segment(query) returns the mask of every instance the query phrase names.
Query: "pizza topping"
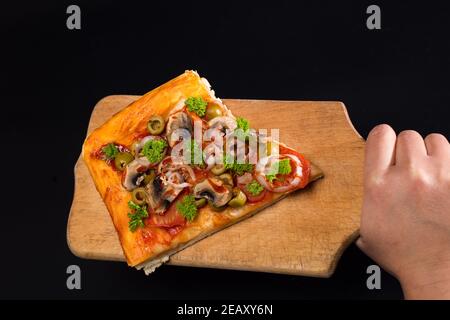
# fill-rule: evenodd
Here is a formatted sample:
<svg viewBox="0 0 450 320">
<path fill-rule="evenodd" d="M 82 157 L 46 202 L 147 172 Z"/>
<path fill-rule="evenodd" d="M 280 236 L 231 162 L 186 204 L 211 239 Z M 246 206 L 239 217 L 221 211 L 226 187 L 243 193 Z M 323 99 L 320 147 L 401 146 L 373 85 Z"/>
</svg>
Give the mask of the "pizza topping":
<svg viewBox="0 0 450 320">
<path fill-rule="evenodd" d="M 229 201 L 228 205 L 231 207 L 235 208 L 244 206 L 247 201 L 247 197 L 243 191 L 238 188 L 234 188 L 233 191 L 233 195 L 234 197 Z"/>
<path fill-rule="evenodd" d="M 252 195 L 254 194 L 250 193 L 246 187 L 246 185 L 238 185 L 240 189 L 244 192 L 247 197 L 247 202 L 250 203 L 256 203 L 265 199 L 265 197 L 268 191 L 267 190 L 263 188 L 262 192 L 257 195 Z"/>
<path fill-rule="evenodd" d="M 222 108 L 218 105 L 214 103 L 208 103 L 206 110 L 205 117 L 208 121 L 213 119 L 217 117 L 219 117 L 223 115 Z"/>
<path fill-rule="evenodd" d="M 274 155 L 260 159 L 256 167 L 256 176 L 259 183 L 264 186 L 267 190 L 278 193 L 290 191 L 296 188 L 305 186 L 308 181 L 308 176 L 303 174 L 303 168 L 308 165 L 307 163 L 302 161 L 303 157 L 291 154 L 283 154 L 278 156 Z"/>
<path fill-rule="evenodd" d="M 149 166 L 148 160 L 145 158 L 139 158 L 130 162 L 126 167 L 123 175 L 122 184 L 126 190 L 131 191 L 140 185 L 143 182 L 138 180 L 140 176 L 141 176 L 148 170 Z M 145 176 L 144 179 L 145 181 Z"/>
<path fill-rule="evenodd" d="M 233 186 L 234 184 L 233 178 L 231 174 L 227 173 L 224 173 L 219 176 L 219 177 L 226 185 Z"/>
<path fill-rule="evenodd" d="M 167 148 L 167 144 L 165 140 L 161 139 L 153 139 L 148 141 L 144 144 L 144 145 L 141 152 L 148 160 L 151 164 L 156 164 L 162 161 L 166 152 Z"/>
<path fill-rule="evenodd" d="M 193 139 L 189 139 L 184 142 L 185 143 L 183 152 L 184 152 L 182 159 L 182 162 L 186 164 L 198 165 L 202 165 L 203 164 L 203 160 L 202 151 L 198 143 Z"/>
<path fill-rule="evenodd" d="M 164 183 L 169 185 L 174 188 L 181 188 L 181 189 L 192 186 L 191 185 L 191 184 L 187 182 L 185 182 L 184 178 L 181 174 L 180 172 L 176 171 L 168 171 L 165 176 L 162 176 Z"/>
<path fill-rule="evenodd" d="M 162 139 L 158 136 L 148 135 L 146 135 L 140 139 L 136 141 L 132 144 L 131 149 L 132 153 L 136 156 L 135 157 L 143 156 L 141 152 L 144 146 L 148 141 L 156 139 Z"/>
<path fill-rule="evenodd" d="M 212 129 L 216 129 L 221 131 L 225 133 L 226 128 L 227 129 L 231 131 L 235 130 L 237 128 L 237 124 L 235 119 L 231 117 L 227 116 L 219 116 L 221 117 L 216 117 L 209 121 L 208 124 L 211 130 Z"/>
<path fill-rule="evenodd" d="M 92 156 L 100 160 L 104 160 L 108 165 L 111 165 L 114 170 L 117 170 L 115 166 L 114 160 L 119 153 L 124 152 L 129 152 L 129 150 L 124 146 L 120 144 L 114 143 L 109 143 L 102 146 L 96 151 L 92 153 Z"/>
<path fill-rule="evenodd" d="M 118 148 L 112 143 L 110 143 L 101 148 L 101 149 L 106 159 L 110 160 L 114 159 L 119 152 Z"/>
<path fill-rule="evenodd" d="M 132 201 L 129 201 L 128 204 L 129 208 L 134 212 L 128 213 L 129 221 L 129 230 L 132 232 L 136 231 L 137 228 L 141 227 L 145 227 L 144 221 L 143 220 L 148 217 L 148 213 L 145 205 L 141 206 L 137 204 Z"/>
<path fill-rule="evenodd" d="M 210 170 L 215 166 L 217 162 L 216 157 L 221 157 L 222 153 L 223 153 L 222 148 L 217 145 L 214 143 L 210 143 L 204 148 L 203 152 L 204 162 L 205 162 L 207 166 L 206 170 Z M 217 168 L 217 172 L 220 172 L 221 168 Z"/>
<path fill-rule="evenodd" d="M 177 202 L 176 207 L 179 212 L 185 217 L 187 221 L 193 221 L 196 216 L 198 212 L 198 211 L 195 199 L 193 195 L 187 195 L 182 198 L 182 200 Z"/>
<path fill-rule="evenodd" d="M 182 140 L 190 139 L 192 137 L 193 129 L 193 122 L 191 117 L 185 112 L 180 111 L 174 114 L 170 115 L 168 121 L 167 120 L 166 134 L 169 145 L 172 147 L 178 142 Z"/>
<path fill-rule="evenodd" d="M 206 204 L 206 199 L 204 198 L 199 198 L 201 199 L 196 199 L 195 202 L 196 207 L 199 208 L 204 207 Z"/>
<path fill-rule="evenodd" d="M 204 198 L 210 202 L 213 206 L 217 207 L 221 207 L 226 205 L 232 197 L 232 193 L 230 185 L 225 185 L 221 179 L 217 178 L 209 178 L 197 184 L 194 188 L 194 194 L 195 198 Z"/>
<path fill-rule="evenodd" d="M 242 117 L 238 117 L 236 118 L 237 128 L 242 130 L 242 131 L 246 132 L 250 129 L 249 122 L 248 120 Z"/>
<path fill-rule="evenodd" d="M 147 197 L 145 189 L 141 187 L 137 188 L 132 191 L 132 201 L 138 205 L 144 205 L 146 202 L 146 197 Z"/>
<path fill-rule="evenodd" d="M 147 185 L 149 183 L 155 178 L 156 174 L 154 169 L 150 169 L 144 174 L 140 177 L 143 177 L 143 181 L 142 179 L 143 185 Z M 141 183 L 139 183 L 139 177 L 136 184 L 141 185 Z"/>
<path fill-rule="evenodd" d="M 276 179 L 277 175 L 285 175 L 291 173 L 292 169 L 290 164 L 290 160 L 291 159 L 288 158 L 272 163 L 272 165 L 268 172 L 266 173 L 266 177 L 269 182 L 273 182 L 274 179 Z"/>
<path fill-rule="evenodd" d="M 251 173 L 246 172 L 246 173 L 241 176 L 238 176 L 237 179 L 237 183 L 240 184 L 245 184 L 245 185 L 249 183 L 253 180 L 253 177 Z"/>
<path fill-rule="evenodd" d="M 245 141 L 250 135 L 250 126 L 248 120 L 242 117 L 237 117 L 236 119 L 237 127 L 234 132 L 234 135 L 239 139 L 242 141 Z"/>
<path fill-rule="evenodd" d="M 169 206 L 183 190 L 183 188 L 177 188 L 172 185 L 168 184 L 161 176 L 157 176 L 146 188 L 149 196 L 148 198 L 149 204 L 154 212 L 158 214 L 163 214 L 167 210 Z"/>
<path fill-rule="evenodd" d="M 254 166 L 253 164 L 245 163 L 240 164 L 238 163 L 225 163 L 226 170 L 227 169 L 228 169 L 239 176 L 243 175 L 246 172 L 252 172 L 254 168 Z"/>
<path fill-rule="evenodd" d="M 224 164 L 218 164 L 214 165 L 211 169 L 211 172 L 216 175 L 220 175 L 224 173 L 227 170 Z"/>
<path fill-rule="evenodd" d="M 158 167 L 158 173 L 161 174 L 166 175 L 168 172 L 173 171 L 177 171 L 181 173 L 185 181 L 190 183 L 191 184 L 195 182 L 197 178 L 195 173 L 192 167 L 186 164 L 182 163 L 174 162 L 174 161 L 173 157 L 169 156 L 162 160 Z"/>
<path fill-rule="evenodd" d="M 168 228 L 181 227 L 185 225 L 186 221 L 185 217 L 177 210 L 176 205 L 171 205 L 165 214 L 161 215 L 152 215 L 150 219 L 148 221 L 149 224 L 154 226 Z M 171 230 L 165 229 L 169 232 Z"/>
<path fill-rule="evenodd" d="M 128 164 L 133 161 L 134 158 L 132 154 L 128 152 L 118 152 L 114 159 L 114 164 L 116 169 L 120 171 L 123 171 Z"/>
<path fill-rule="evenodd" d="M 264 187 L 255 180 L 253 180 L 253 181 L 246 185 L 246 189 L 250 194 L 254 196 L 258 196 L 264 189 Z"/>
<path fill-rule="evenodd" d="M 207 102 L 201 97 L 188 97 L 190 98 L 186 99 L 185 103 L 189 111 L 192 112 L 196 113 L 199 117 L 203 117 L 205 115 L 206 111 Z"/>
<path fill-rule="evenodd" d="M 164 118 L 159 115 L 155 115 L 151 117 L 147 125 L 148 131 L 151 133 L 149 134 L 156 135 L 161 134 L 164 130 L 165 126 L 165 122 Z"/>
<path fill-rule="evenodd" d="M 148 196 L 147 201 L 152 211 L 159 214 L 164 212 L 166 210 L 169 203 L 166 203 L 163 196 L 164 192 L 164 185 L 161 176 L 156 176 L 154 180 L 146 186 L 146 191 Z"/>
</svg>

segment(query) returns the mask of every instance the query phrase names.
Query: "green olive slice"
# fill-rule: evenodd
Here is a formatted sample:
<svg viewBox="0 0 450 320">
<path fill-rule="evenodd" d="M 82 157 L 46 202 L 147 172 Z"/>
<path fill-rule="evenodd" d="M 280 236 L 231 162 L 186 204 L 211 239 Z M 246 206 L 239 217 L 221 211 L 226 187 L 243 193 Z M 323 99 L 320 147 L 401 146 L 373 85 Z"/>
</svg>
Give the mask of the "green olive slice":
<svg viewBox="0 0 450 320">
<path fill-rule="evenodd" d="M 206 205 L 206 199 L 204 198 L 199 198 L 201 199 L 197 199 L 195 202 L 196 207 L 199 208 L 200 208 Z"/>
<path fill-rule="evenodd" d="M 142 205 L 146 203 L 146 192 L 144 188 L 140 187 L 135 189 L 132 191 L 132 201 L 138 205 Z"/>
<path fill-rule="evenodd" d="M 231 174 L 227 173 L 224 173 L 219 176 L 219 178 L 226 184 L 232 186 L 234 185 L 233 180 L 233 178 Z"/>
<path fill-rule="evenodd" d="M 235 195 L 228 203 L 228 205 L 234 208 L 241 207 L 246 204 L 247 198 L 245 194 L 245 193 L 238 188 L 234 188 L 236 189 L 233 189 L 233 194 Z"/>
<path fill-rule="evenodd" d="M 153 135 L 157 135 L 161 134 L 164 130 L 165 125 L 165 121 L 164 118 L 158 115 L 155 115 L 151 117 L 147 125 L 148 131 Z"/>
<path fill-rule="evenodd" d="M 209 103 L 206 108 L 206 109 L 205 117 L 208 121 L 214 118 L 222 116 L 222 111 L 221 107 L 216 104 L 212 103 Z"/>
<path fill-rule="evenodd" d="M 224 173 L 226 170 L 225 165 L 223 164 L 218 164 L 214 165 L 211 169 L 211 172 L 216 175 L 220 175 Z"/>
<path fill-rule="evenodd" d="M 128 152 L 121 152 L 117 154 L 114 160 L 115 168 L 120 171 L 123 171 L 128 164 L 132 161 L 134 160 L 134 158 L 132 154 Z"/>
<path fill-rule="evenodd" d="M 145 174 L 143 182 L 145 186 L 146 185 L 149 184 L 154 179 L 156 175 L 155 170 L 151 169 Z"/>
</svg>

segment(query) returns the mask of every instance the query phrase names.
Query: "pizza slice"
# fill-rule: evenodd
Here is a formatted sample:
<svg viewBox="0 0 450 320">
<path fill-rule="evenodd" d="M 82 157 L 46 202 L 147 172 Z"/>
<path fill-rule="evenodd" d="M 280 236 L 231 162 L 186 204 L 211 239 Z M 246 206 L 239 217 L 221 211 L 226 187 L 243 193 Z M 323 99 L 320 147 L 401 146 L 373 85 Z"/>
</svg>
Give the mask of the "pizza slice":
<svg viewBox="0 0 450 320">
<path fill-rule="evenodd" d="M 263 132 L 259 132 L 250 127 L 246 119 L 234 116 L 221 100 L 217 98 L 206 80 L 193 71 L 187 72 L 148 93 L 119 112 L 89 135 L 84 142 L 82 154 L 98 191 L 106 205 L 118 234 L 128 264 L 149 273 L 169 259 L 170 255 L 267 207 L 295 190 L 304 188 L 313 181 L 323 176 L 321 170 L 296 151 Z"/>
</svg>

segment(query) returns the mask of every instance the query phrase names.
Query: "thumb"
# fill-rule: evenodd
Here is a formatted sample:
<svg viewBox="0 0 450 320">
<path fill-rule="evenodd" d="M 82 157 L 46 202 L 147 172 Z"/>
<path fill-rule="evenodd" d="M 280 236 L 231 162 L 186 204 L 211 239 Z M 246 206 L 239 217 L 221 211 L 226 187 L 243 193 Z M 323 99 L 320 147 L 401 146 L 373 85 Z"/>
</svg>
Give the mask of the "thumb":
<svg viewBox="0 0 450 320">
<path fill-rule="evenodd" d="M 356 242 L 356 244 L 360 250 L 365 251 L 366 247 L 366 246 L 362 237 L 359 237 Z"/>
</svg>

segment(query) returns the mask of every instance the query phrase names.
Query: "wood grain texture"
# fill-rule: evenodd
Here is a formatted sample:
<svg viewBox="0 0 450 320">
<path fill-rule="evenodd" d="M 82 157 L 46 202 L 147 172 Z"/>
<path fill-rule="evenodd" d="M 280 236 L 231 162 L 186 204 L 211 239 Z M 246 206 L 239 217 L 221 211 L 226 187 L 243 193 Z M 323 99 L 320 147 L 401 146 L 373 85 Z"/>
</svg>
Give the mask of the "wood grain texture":
<svg viewBox="0 0 450 320">
<path fill-rule="evenodd" d="M 235 115 L 246 117 L 254 128 L 279 128 L 281 141 L 303 153 L 324 171 L 325 177 L 304 190 L 298 191 L 252 217 L 207 238 L 171 257 L 170 264 L 176 265 L 233 269 L 325 277 L 331 276 L 343 251 L 356 237 L 358 233 L 362 200 L 362 174 L 364 141 L 354 129 L 349 119 L 344 105 L 339 102 L 314 102 L 223 99 Z M 120 244 L 109 214 L 98 193 L 84 163 L 80 158 L 75 167 L 75 191 L 67 228 L 67 239 L 69 247 L 74 254 L 82 258 L 125 261 Z M 97 103 L 91 116 L 88 133 L 102 124 L 115 113 L 140 97 L 119 95 L 106 97 Z"/>
</svg>

